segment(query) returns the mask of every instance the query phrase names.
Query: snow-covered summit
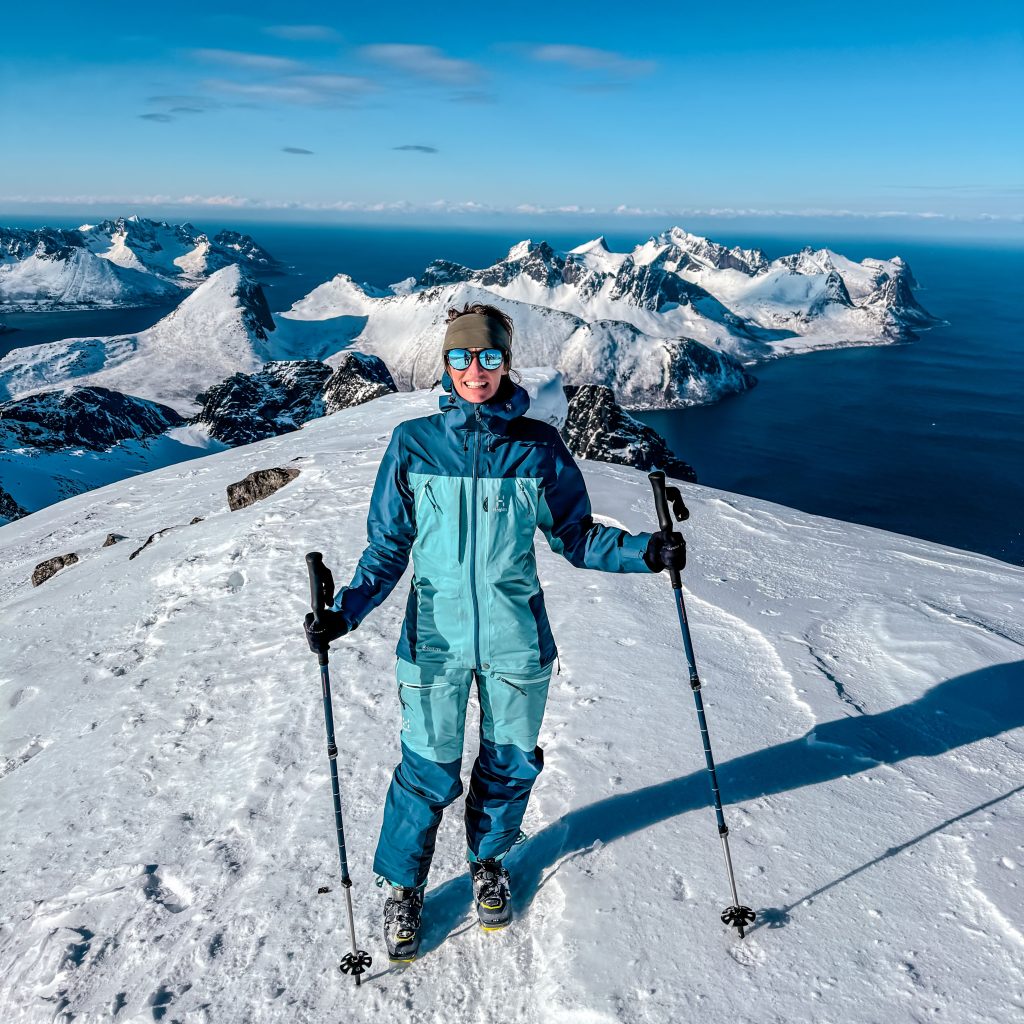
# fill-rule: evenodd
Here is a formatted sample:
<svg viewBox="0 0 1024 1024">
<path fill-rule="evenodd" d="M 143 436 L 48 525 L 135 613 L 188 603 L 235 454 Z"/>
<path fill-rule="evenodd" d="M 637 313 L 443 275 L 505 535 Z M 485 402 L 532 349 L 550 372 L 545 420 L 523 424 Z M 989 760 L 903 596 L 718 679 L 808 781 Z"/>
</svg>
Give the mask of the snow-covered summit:
<svg viewBox="0 0 1024 1024">
<path fill-rule="evenodd" d="M 27 230 L 0 228 L 0 303 L 27 310 L 103 306 L 147 305 L 172 300 L 184 289 L 193 288 L 219 269 L 238 264 L 255 271 L 276 271 L 278 263 L 248 235 L 226 230 L 211 237 L 187 223 L 173 226 L 134 215 L 82 226 L 73 231 L 46 228 Z"/>
<path fill-rule="evenodd" d="M 463 1024 L 486 1019 L 521 1024 L 764 1020 L 905 1024 L 926 1019 L 992 1024 L 1016 1020 L 1024 980 L 1020 816 L 1024 741 L 1021 661 L 1024 570 L 975 555 L 688 484 L 686 598 L 741 897 L 760 917 L 743 943 L 717 917 L 730 902 L 670 587 L 665 577 L 577 571 L 538 539 L 538 565 L 560 658 L 540 739 L 546 759 L 523 824 L 529 838 L 510 854 L 516 922 L 504 933 L 484 936 L 476 927 L 458 802 L 445 816 L 426 896 L 423 958 L 402 975 L 387 972 L 371 865 L 389 773 L 401 754 L 393 651 L 405 602 L 404 586 L 332 651 L 330 666 L 357 940 L 376 960 L 361 990 L 336 968 L 349 943 L 340 885 L 317 667 L 300 631 L 309 596 L 304 553 L 319 549 L 343 585 L 362 550 L 369 489 L 394 424 L 436 410 L 436 393 L 392 394 L 292 433 L 92 491 L 0 529 L 0 810 L 0 906 L 0 1016 L 6 1024 L 54 1020 L 204 1020 L 280 1024 L 404 1019 Z M 638 470 L 584 463 L 596 517 L 637 532 L 656 525 L 649 482 Z M 301 472 L 270 499 L 230 513 L 224 489 L 255 470 L 280 466 Z M 29 580 L 38 562 L 73 553 L 79 560 L 34 589 Z M 472 700 L 464 772 L 473 764 L 478 709 Z"/>
<path fill-rule="evenodd" d="M 69 383 L 97 385 L 170 405 L 184 415 L 197 410 L 196 394 L 236 372 L 253 372 L 274 355 L 269 338 L 274 326 L 262 289 L 238 265 L 229 265 L 211 276 L 156 325 L 136 335 L 71 339 L 17 349 L 0 358 L 0 398 L 13 398 Z"/>
</svg>

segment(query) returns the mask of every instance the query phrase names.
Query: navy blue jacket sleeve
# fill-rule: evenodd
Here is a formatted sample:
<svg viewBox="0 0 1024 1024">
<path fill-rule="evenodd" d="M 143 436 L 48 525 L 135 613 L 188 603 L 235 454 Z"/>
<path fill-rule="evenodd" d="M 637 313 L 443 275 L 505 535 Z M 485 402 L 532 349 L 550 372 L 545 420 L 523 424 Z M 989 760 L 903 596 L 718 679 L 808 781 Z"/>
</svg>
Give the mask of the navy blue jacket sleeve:
<svg viewBox="0 0 1024 1024">
<path fill-rule="evenodd" d="M 615 572 L 651 572 L 643 557 L 651 534 L 631 535 L 622 529 L 594 523 L 590 501 L 582 474 L 560 435 L 554 431 L 553 465 L 543 481 L 538 511 L 538 523 L 553 550 L 561 554 L 576 567 Z"/>
<path fill-rule="evenodd" d="M 367 521 L 367 545 L 359 561 L 351 583 L 336 595 L 333 608 L 341 613 L 353 630 L 369 613 L 386 599 L 402 576 L 406 568 L 415 532 L 413 495 L 406 475 L 403 458 L 402 426 L 398 425 L 380 464 L 372 494 Z"/>
</svg>

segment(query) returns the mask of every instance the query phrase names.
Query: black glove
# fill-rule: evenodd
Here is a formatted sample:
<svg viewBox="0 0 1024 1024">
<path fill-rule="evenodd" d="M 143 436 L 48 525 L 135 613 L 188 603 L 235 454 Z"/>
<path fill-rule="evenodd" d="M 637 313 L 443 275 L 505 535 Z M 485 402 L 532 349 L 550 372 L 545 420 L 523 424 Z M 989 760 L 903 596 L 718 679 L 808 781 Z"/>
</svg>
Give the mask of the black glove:
<svg viewBox="0 0 1024 1024">
<path fill-rule="evenodd" d="M 313 612 L 307 613 L 304 619 L 304 626 L 305 634 L 311 650 L 316 653 L 328 650 L 330 642 L 346 634 L 349 630 L 349 626 L 341 613 L 326 608 L 320 614 L 319 626 L 315 623 Z"/>
<path fill-rule="evenodd" d="M 645 562 L 652 572 L 660 572 L 666 569 L 682 570 L 686 563 L 686 552 L 685 541 L 681 534 L 674 532 L 667 533 L 659 531 L 651 535 L 648 545 L 643 557 Z"/>
</svg>

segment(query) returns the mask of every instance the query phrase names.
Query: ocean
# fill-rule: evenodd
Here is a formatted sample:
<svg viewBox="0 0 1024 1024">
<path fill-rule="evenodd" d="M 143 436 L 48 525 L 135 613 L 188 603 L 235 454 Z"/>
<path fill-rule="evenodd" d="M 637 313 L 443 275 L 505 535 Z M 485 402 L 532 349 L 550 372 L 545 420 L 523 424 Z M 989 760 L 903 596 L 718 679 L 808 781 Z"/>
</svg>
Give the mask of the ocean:
<svg viewBox="0 0 1024 1024">
<path fill-rule="evenodd" d="M 762 247 L 769 258 L 823 244 L 851 258 L 904 256 L 919 282 L 918 301 L 946 322 L 907 344 L 827 351 L 788 357 L 754 368 L 757 388 L 708 407 L 636 414 L 663 434 L 679 456 L 694 465 L 703 484 L 764 498 L 809 512 L 912 535 L 1024 565 L 1024 314 L 1018 285 L 1024 271 L 1024 243 L 855 237 L 812 230 L 793 237 L 704 228 L 702 232 L 725 244 Z M 211 231 L 223 226 L 249 231 L 257 241 L 291 268 L 288 274 L 263 281 L 271 309 L 281 310 L 339 271 L 382 287 L 419 273 L 431 259 L 442 257 L 476 267 L 490 265 L 523 237 L 544 238 L 556 248 L 572 248 L 601 232 L 590 229 L 459 230 L 238 223 L 199 225 Z M 5 315 L 0 309 L 0 321 L 20 330 L 0 337 L 0 352 L 58 337 L 134 332 L 157 321 L 167 310 Z M 612 249 L 628 249 L 647 236 L 618 230 L 604 233 Z"/>
</svg>

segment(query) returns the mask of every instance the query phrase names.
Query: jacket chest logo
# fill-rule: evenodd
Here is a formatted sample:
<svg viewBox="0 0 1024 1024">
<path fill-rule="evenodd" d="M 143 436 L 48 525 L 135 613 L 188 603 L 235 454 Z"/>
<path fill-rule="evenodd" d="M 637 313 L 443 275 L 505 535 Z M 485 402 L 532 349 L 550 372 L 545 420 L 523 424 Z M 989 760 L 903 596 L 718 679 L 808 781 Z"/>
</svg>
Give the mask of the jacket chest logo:
<svg viewBox="0 0 1024 1024">
<path fill-rule="evenodd" d="M 484 497 L 482 506 L 484 512 L 492 511 L 495 512 L 508 512 L 508 506 L 504 496 L 499 494 L 494 499 L 492 503 L 488 497 Z"/>
</svg>

